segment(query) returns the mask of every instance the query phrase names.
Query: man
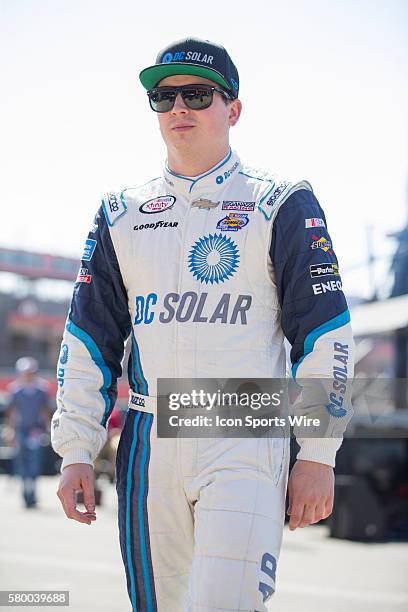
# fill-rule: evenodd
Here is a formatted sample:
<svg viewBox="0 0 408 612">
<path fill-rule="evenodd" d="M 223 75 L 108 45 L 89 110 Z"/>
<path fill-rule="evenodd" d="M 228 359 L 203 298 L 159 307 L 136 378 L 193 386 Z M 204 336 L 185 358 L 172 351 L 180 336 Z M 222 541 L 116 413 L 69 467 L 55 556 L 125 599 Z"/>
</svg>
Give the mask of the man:
<svg viewBox="0 0 408 612">
<path fill-rule="evenodd" d="M 9 387 L 10 396 L 7 413 L 9 422 L 13 430 L 16 449 L 15 464 L 15 472 L 22 478 L 23 488 L 23 497 L 26 508 L 35 508 L 37 504 L 36 484 L 42 468 L 42 435 L 49 429 L 50 415 L 50 408 L 48 391 L 45 382 L 38 378 L 38 363 L 33 357 L 22 357 L 16 361 L 17 380 Z"/>
<path fill-rule="evenodd" d="M 275 589 L 276 566 L 281 544 L 288 479 L 289 441 L 284 438 L 198 440 L 157 438 L 155 425 L 157 378 L 273 378 L 285 376 L 284 335 L 292 345 L 291 357 L 296 378 L 323 377 L 332 382 L 334 351 L 343 347 L 348 374 L 352 376 L 352 340 L 348 312 L 324 215 L 308 182 L 285 182 L 245 166 L 229 145 L 229 130 L 240 120 L 239 73 L 225 49 L 208 41 L 188 39 L 174 43 L 159 53 L 156 64 L 142 71 L 139 78 L 147 90 L 151 109 L 157 112 L 161 133 L 167 149 L 167 162 L 162 176 L 140 186 L 106 194 L 88 237 L 64 336 L 59 368 L 60 390 L 53 432 L 53 447 L 64 458 L 58 495 L 68 518 L 89 524 L 95 519 L 93 493 L 93 463 L 106 439 L 106 424 L 116 398 L 116 385 L 126 337 L 131 344 L 128 372 L 131 391 L 128 412 L 117 455 L 117 476 L 120 540 L 132 609 L 167 611 L 262 610 Z M 327 416 L 326 438 L 298 438 L 301 448 L 289 480 L 290 530 L 316 522 L 332 513 L 335 455 L 352 410 L 310 404 L 306 412 L 323 411 Z M 84 490 L 86 512 L 77 511 L 74 501 L 74 489 Z"/>
</svg>

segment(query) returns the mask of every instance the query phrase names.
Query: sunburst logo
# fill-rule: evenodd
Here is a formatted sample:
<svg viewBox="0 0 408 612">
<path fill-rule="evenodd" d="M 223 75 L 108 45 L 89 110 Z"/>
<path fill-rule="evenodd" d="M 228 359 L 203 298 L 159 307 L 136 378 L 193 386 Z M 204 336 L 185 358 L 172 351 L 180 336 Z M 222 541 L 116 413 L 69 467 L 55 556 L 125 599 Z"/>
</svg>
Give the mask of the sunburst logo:
<svg viewBox="0 0 408 612">
<path fill-rule="evenodd" d="M 219 234 L 209 235 L 199 239 L 192 248 L 189 255 L 189 269 L 200 282 L 211 283 L 210 284 L 223 282 L 228 279 L 234 274 L 238 267 L 239 261 L 239 253 L 238 248 L 232 239 Z"/>
</svg>

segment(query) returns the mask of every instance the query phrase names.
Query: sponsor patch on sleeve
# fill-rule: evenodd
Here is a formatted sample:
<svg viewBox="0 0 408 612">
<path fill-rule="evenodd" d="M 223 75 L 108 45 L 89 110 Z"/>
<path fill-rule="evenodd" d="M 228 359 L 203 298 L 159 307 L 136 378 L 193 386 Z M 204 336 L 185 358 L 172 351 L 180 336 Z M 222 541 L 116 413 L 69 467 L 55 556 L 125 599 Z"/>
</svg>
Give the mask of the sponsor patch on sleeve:
<svg viewBox="0 0 408 612">
<path fill-rule="evenodd" d="M 329 252 L 332 253 L 332 246 L 331 241 L 326 238 L 327 237 L 322 236 L 319 238 L 318 236 L 312 235 L 313 241 L 310 245 L 310 248 L 313 250 L 319 249 L 325 252 Z"/>
<path fill-rule="evenodd" d="M 325 293 L 330 292 L 342 291 L 342 285 L 341 280 L 332 280 L 328 281 L 323 281 L 319 283 L 312 284 L 312 287 L 314 295 L 320 295 Z"/>
<path fill-rule="evenodd" d="M 320 218 L 307 218 L 309 219 L 305 219 L 305 228 L 320 227 L 326 227 L 325 224 L 324 220 Z"/>
<path fill-rule="evenodd" d="M 325 276 L 339 276 L 339 269 L 337 263 L 320 263 L 318 264 L 314 264 L 310 265 L 310 276 L 313 278 Z"/>
<path fill-rule="evenodd" d="M 92 275 L 88 274 L 88 269 L 86 268 L 80 268 L 76 281 L 77 282 L 90 284 L 92 277 Z"/>
<path fill-rule="evenodd" d="M 85 243 L 84 250 L 83 254 L 81 259 L 85 261 L 91 261 L 92 258 L 97 244 L 97 241 L 92 239 L 87 239 Z"/>
</svg>

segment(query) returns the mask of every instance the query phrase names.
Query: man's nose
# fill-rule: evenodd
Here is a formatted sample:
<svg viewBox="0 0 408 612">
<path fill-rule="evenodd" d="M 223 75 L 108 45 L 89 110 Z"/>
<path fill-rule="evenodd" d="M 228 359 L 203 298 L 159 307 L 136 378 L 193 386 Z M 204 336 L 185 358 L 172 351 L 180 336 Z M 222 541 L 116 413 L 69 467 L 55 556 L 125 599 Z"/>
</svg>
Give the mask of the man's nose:
<svg viewBox="0 0 408 612">
<path fill-rule="evenodd" d="M 185 104 L 184 100 L 183 100 L 180 92 L 178 92 L 176 96 L 175 102 L 173 107 L 172 112 L 179 113 L 184 113 L 188 112 L 188 108 Z"/>
</svg>

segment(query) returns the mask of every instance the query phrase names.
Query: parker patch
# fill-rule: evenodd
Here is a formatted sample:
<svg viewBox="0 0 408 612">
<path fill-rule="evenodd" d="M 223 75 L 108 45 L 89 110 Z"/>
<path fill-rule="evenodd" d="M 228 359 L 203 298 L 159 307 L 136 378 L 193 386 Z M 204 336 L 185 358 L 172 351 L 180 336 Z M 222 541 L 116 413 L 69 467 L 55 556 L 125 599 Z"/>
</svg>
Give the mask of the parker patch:
<svg viewBox="0 0 408 612">
<path fill-rule="evenodd" d="M 310 270 L 310 275 L 312 278 L 324 276 L 339 276 L 339 271 L 338 264 L 334 263 L 322 263 L 320 264 L 313 264 L 309 266 Z"/>
</svg>

